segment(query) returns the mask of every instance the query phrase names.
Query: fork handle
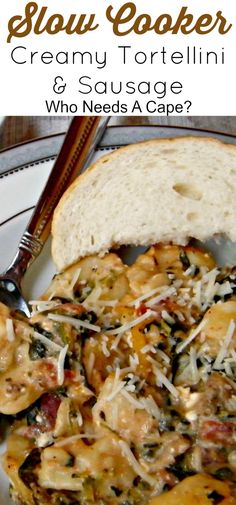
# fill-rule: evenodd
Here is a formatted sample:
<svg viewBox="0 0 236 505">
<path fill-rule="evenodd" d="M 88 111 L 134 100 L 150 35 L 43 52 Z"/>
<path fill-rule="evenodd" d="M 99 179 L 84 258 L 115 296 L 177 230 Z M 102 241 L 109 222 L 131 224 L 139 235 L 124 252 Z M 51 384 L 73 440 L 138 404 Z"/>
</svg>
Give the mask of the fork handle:
<svg viewBox="0 0 236 505">
<path fill-rule="evenodd" d="M 94 152 L 96 146 L 100 140 L 110 117 L 102 117 L 90 116 L 84 117 L 78 116 L 73 118 L 61 149 L 50 174 L 46 184 L 24 233 L 20 241 L 16 255 L 9 267 L 4 274 L 10 277 L 20 286 L 24 273 L 28 267 L 40 253 L 50 233 L 52 219 L 54 210 L 58 203 L 63 193 L 75 178 L 89 162 Z"/>
</svg>

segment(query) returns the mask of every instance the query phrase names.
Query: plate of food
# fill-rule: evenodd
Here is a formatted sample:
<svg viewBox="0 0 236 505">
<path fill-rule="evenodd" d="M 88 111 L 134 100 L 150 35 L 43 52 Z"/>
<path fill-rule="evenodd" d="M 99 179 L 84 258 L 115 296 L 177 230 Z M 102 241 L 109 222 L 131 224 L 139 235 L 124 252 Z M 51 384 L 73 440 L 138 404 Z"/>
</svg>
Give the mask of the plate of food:
<svg viewBox="0 0 236 505">
<path fill-rule="evenodd" d="M 30 319 L 1 305 L 0 310 L 0 410 L 3 423 L 2 438 L 1 504 L 50 505 L 184 505 L 195 503 L 206 505 L 236 505 L 236 319 L 236 220 L 236 148 L 230 138 L 216 140 L 205 135 L 193 136 L 192 132 L 166 132 L 167 139 L 158 139 L 158 129 L 132 129 L 126 139 L 131 145 L 119 149 L 123 133 L 116 135 L 116 141 L 98 148 L 91 167 L 73 183 L 62 198 L 55 212 L 52 227 L 52 240 L 26 274 L 24 289 L 31 306 Z M 1 244 L 1 270 L 6 267 L 53 164 L 49 156 L 3 173 L 0 180 L 1 214 L 0 238 Z"/>
</svg>

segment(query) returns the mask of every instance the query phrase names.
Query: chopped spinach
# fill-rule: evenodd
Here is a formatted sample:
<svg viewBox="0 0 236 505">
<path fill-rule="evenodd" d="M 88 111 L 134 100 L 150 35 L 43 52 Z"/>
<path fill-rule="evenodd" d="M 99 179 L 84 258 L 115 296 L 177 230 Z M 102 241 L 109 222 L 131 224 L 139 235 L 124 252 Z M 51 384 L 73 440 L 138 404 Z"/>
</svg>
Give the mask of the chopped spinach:
<svg viewBox="0 0 236 505">
<path fill-rule="evenodd" d="M 36 418 L 39 413 L 39 408 L 36 406 L 35 406 L 28 412 L 26 416 L 28 426 L 33 425 L 37 423 Z"/>
<path fill-rule="evenodd" d="M 73 455 L 69 455 L 68 459 L 65 465 L 67 467 L 72 467 L 74 466 L 75 458 Z"/>
<path fill-rule="evenodd" d="M 115 496 L 119 497 L 122 493 L 122 490 L 121 490 L 115 486 L 112 485 L 111 488 L 115 495 Z"/>
<path fill-rule="evenodd" d="M 169 469 L 180 481 L 189 476 L 191 476 L 195 474 L 196 473 L 192 470 L 186 468 L 180 464 L 177 463 L 170 466 Z"/>
<path fill-rule="evenodd" d="M 155 458 L 157 449 L 159 448 L 159 444 L 157 443 L 147 443 L 143 444 L 143 457 L 148 460 L 152 460 Z"/>
<path fill-rule="evenodd" d="M 36 360 L 44 358 L 46 354 L 46 346 L 41 341 L 37 339 L 33 339 L 30 345 L 29 350 L 29 355 L 31 360 Z"/>
<path fill-rule="evenodd" d="M 88 311 L 90 312 L 85 312 L 79 315 L 78 318 L 79 319 L 87 322 L 91 324 L 94 324 L 97 320 L 97 316 L 95 312 L 93 311 Z M 78 316 L 74 316 L 76 320 L 77 317 Z"/>
<path fill-rule="evenodd" d="M 215 490 L 213 491 L 212 492 L 208 494 L 208 497 L 211 501 L 212 499 L 212 503 L 213 505 L 217 505 L 219 504 L 224 500 L 224 496 L 220 494 Z"/>
<path fill-rule="evenodd" d="M 60 396 L 67 397 L 67 390 L 66 386 L 61 386 L 55 390 L 55 393 Z"/>
<path fill-rule="evenodd" d="M 233 478 L 233 474 L 229 467 L 223 467 L 218 469 L 214 472 L 214 476 L 221 480 L 231 479 Z"/>
</svg>

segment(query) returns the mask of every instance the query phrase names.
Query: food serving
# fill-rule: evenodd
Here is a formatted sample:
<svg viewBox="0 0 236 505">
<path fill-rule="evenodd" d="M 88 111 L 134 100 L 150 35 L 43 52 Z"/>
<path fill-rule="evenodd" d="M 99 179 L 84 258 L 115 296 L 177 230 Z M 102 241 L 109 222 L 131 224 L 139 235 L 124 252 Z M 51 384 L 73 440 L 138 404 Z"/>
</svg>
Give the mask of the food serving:
<svg viewBox="0 0 236 505">
<path fill-rule="evenodd" d="M 177 503 L 182 489 L 190 478 L 189 501 L 195 494 L 204 496 L 204 503 L 236 504 L 234 495 L 236 472 L 235 430 L 236 388 L 234 380 L 236 365 L 235 347 L 236 329 L 236 274 L 234 269 L 218 269 L 210 255 L 198 248 L 169 245 L 157 245 L 138 257 L 132 266 L 126 266 L 116 254 L 86 258 L 56 277 L 41 300 L 32 301 L 33 311 L 30 322 L 13 317 L 2 306 L 2 340 L 7 357 L 1 375 L 1 413 L 16 415 L 3 464 L 12 484 L 12 497 L 24 505 L 44 504 L 162 504 Z"/>
<path fill-rule="evenodd" d="M 32 312 L 29 319 L 1 304 L 0 311 L 0 412 L 12 420 L 3 464 L 11 484 L 11 495 L 15 503 L 23 505 L 145 505 L 183 505 L 198 503 L 202 505 L 236 505 L 236 383 L 236 267 L 219 267 L 212 256 L 201 247 L 185 244 L 190 236 L 205 238 L 224 229 L 232 239 L 236 231 L 233 225 L 234 201 L 234 178 L 228 183 L 227 174 L 236 172 L 236 149 L 207 139 L 176 139 L 167 141 L 144 143 L 130 149 L 132 172 L 127 163 L 129 147 L 102 159 L 65 193 L 55 214 L 53 225 L 53 255 L 60 271 L 40 299 L 30 301 Z M 118 253 L 104 251 L 120 244 L 148 244 L 157 242 L 128 266 Z M 126 199 L 116 199 L 117 177 L 113 177 L 120 166 L 120 190 L 127 184 L 130 196 L 126 226 L 123 212 Z M 163 208 L 176 193 L 176 213 L 166 230 Z M 141 162 L 145 166 L 138 186 L 145 181 L 145 197 L 137 206 L 137 173 L 141 174 Z M 160 199 L 154 197 L 168 179 L 168 157 L 173 170 L 173 179 Z M 207 199 L 206 184 L 215 175 L 215 195 Z M 153 187 L 156 164 L 164 169 L 157 186 Z M 198 171 L 193 168 L 197 163 L 206 167 L 205 181 L 197 176 Z M 151 229 L 151 219 L 157 211 L 164 222 L 155 221 Z M 87 187 L 92 187 L 88 205 L 84 195 Z M 91 215 L 92 206 L 96 206 L 97 226 Z M 223 216 L 218 207 L 224 192 Z M 224 159 L 226 166 L 224 173 L 219 168 Z M 109 211 L 114 219 L 113 229 L 109 220 Z M 179 244 L 170 243 L 172 234 L 176 243 L 179 235 Z M 124 180 L 123 167 L 128 176 Z"/>
</svg>

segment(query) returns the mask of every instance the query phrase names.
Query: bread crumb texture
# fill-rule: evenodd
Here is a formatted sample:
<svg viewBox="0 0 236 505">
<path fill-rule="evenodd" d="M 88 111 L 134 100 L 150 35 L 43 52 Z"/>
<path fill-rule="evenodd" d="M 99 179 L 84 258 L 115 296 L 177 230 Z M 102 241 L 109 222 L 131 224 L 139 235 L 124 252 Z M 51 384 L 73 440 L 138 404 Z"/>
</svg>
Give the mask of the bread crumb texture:
<svg viewBox="0 0 236 505">
<path fill-rule="evenodd" d="M 193 137 L 184 137 L 174 139 L 154 140 L 125 147 L 101 158 L 76 180 L 63 196 L 54 214 L 52 229 L 52 254 L 58 269 L 62 270 L 82 257 L 92 254 L 106 251 L 115 246 L 124 245 L 148 245 L 160 242 L 174 242 L 178 244 L 185 244 L 191 236 L 202 241 L 221 232 L 232 240 L 236 240 L 236 147 L 211 138 Z"/>
</svg>

